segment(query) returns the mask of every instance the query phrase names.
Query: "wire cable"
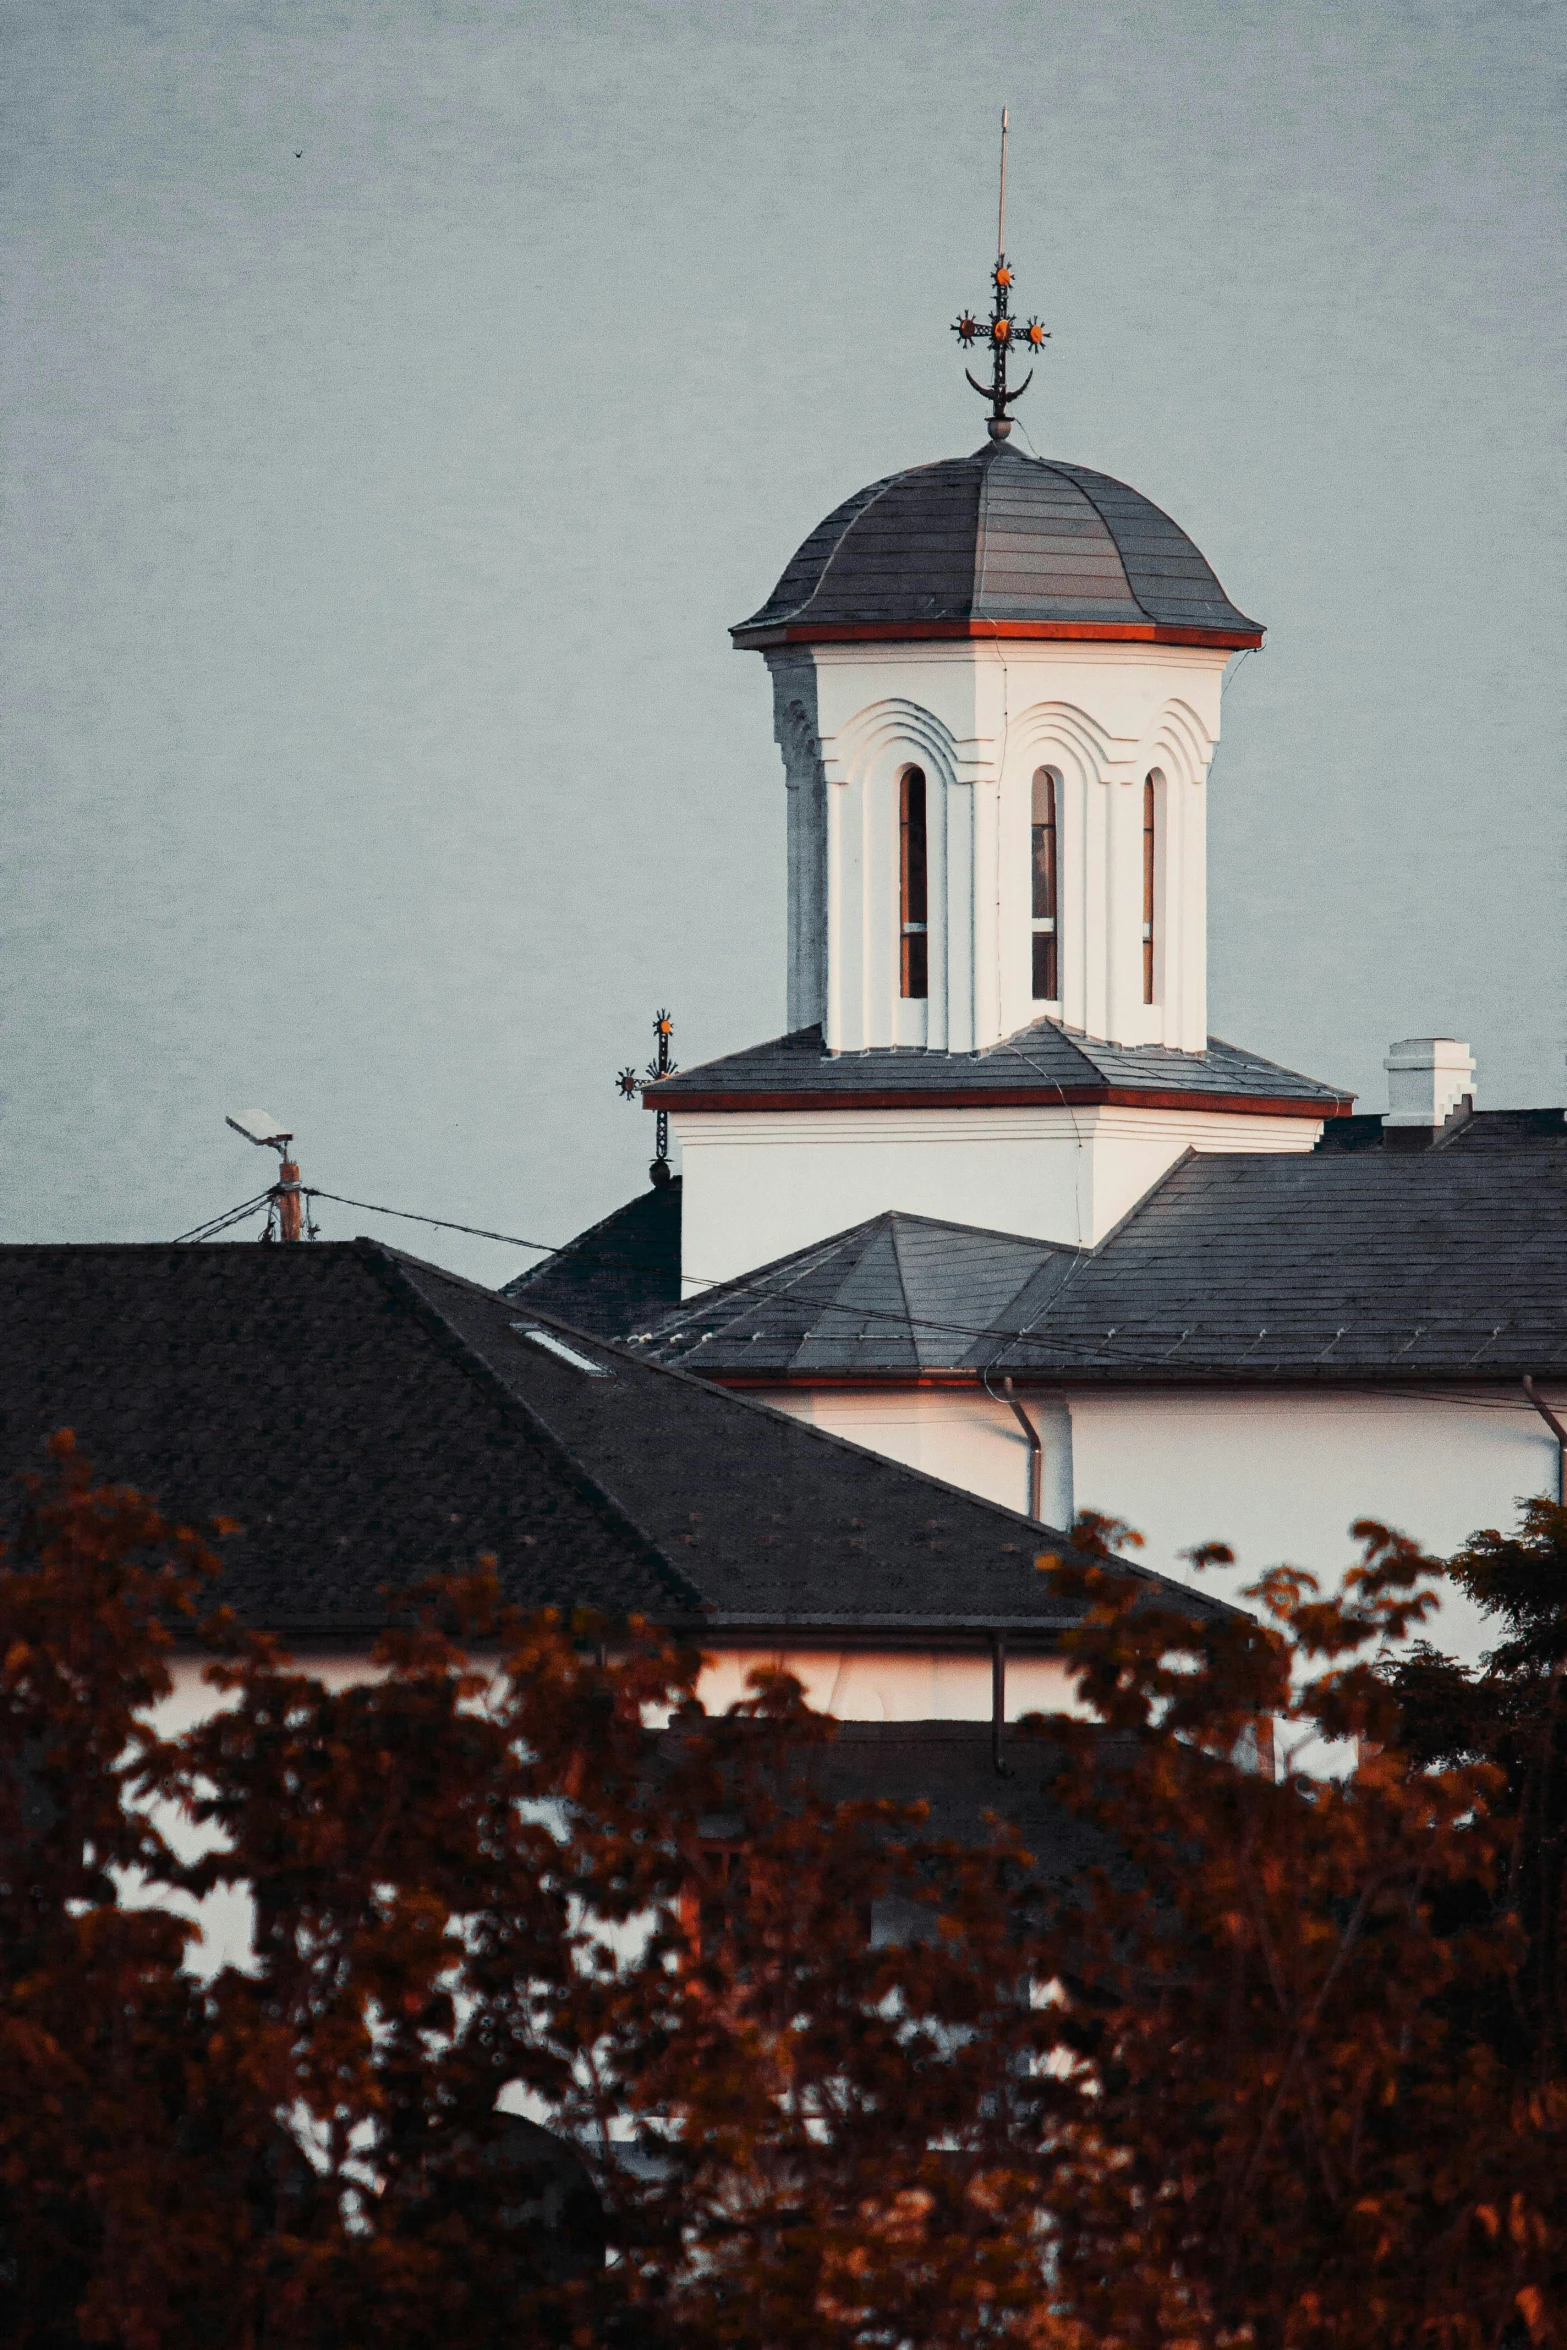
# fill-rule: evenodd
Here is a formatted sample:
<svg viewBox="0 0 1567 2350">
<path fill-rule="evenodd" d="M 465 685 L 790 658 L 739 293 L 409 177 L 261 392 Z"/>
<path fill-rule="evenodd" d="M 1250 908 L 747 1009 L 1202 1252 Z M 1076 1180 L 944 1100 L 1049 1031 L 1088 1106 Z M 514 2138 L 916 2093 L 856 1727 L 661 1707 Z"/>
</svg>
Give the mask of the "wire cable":
<svg viewBox="0 0 1567 2350">
<path fill-rule="evenodd" d="M 1116 1334 L 1113 1328 L 1098 1338 L 1048 1335 L 1039 1324 L 1027 1329 L 1005 1330 L 992 1324 L 983 1327 L 926 1316 L 913 1316 L 867 1304 L 839 1305 L 829 1298 L 819 1310 L 849 1315 L 858 1320 L 887 1322 L 906 1332 L 909 1328 L 978 1341 L 990 1340 L 1002 1349 L 987 1365 L 992 1371 L 1002 1367 L 1002 1357 L 1011 1345 L 1023 1344 L 1063 1359 L 1056 1376 L 1069 1375 L 1071 1368 L 1100 1367 L 1135 1372 L 1159 1371 L 1175 1348 L 1159 1354 L 1109 1344 Z M 504 1233 L 354 1199 L 302 1185 L 304 1195 L 352 1206 L 367 1212 L 527 1248 L 544 1257 L 565 1255 L 575 1243 L 547 1244 Z M 181 1243 L 209 1238 L 271 1205 L 270 1191 L 178 1237 Z M 1404 1399 L 1451 1403 L 1470 1409 L 1515 1410 L 1513 1402 L 1458 1396 L 1439 1390 L 1417 1388 L 1400 1382 L 1398 1392 Z M 781 1303 L 789 1299 L 790 1289 L 738 1278 L 715 1284 L 731 1296 Z M 1392 1365 L 1353 1365 L 1334 1384 L 1345 1388 L 1368 1383 L 1370 1392 L 1385 1393 L 1383 1380 L 1366 1377 Z M 672 1316 L 663 1336 L 674 1339 L 702 1317 L 702 1301 L 697 1299 L 678 1317 Z M 1337 1336 L 1394 1338 L 1402 1335 L 1402 1326 L 1347 1326 Z M 1040 1242 L 1042 1251 L 1076 1256 L 1078 1262 L 1069 1269 L 1068 1280 L 1096 1251 L 1073 1251 L 1058 1243 Z M 1279 1359 L 1256 1367 L 1286 1378 L 1308 1366 Z M 1191 1362 L 1191 1372 L 1223 1377 L 1226 1365 Z M 1189 1336 L 1202 1336 L 1201 1327 L 1187 1325 L 1176 1338 L 1176 1348 Z M 1173 1331 L 1148 1329 L 1145 1344 L 1170 1337 Z M 605 1257 L 599 1262 L 638 1265 L 638 1257 Z M 1479 1353 L 1504 1332 L 1505 1325 L 1490 1332 Z M 687 1355 L 695 1353 L 711 1332 L 706 1332 L 686 1349 Z M 794 1276 L 794 1282 L 808 1279 L 815 1267 L 806 1267 Z M 1045 1314 L 1058 1299 L 1047 1301 Z M 1419 1377 L 1418 1366 L 1409 1367 Z"/>
<path fill-rule="evenodd" d="M 433 1227 L 491 1239 L 509 1245 L 520 1246 L 547 1256 L 563 1253 L 562 1246 L 535 1242 L 518 1236 L 352 1199 L 309 1186 L 302 1186 L 303 1196 L 312 1199 L 322 1199 L 358 1208 L 366 1212 L 417 1222 Z"/>
<path fill-rule="evenodd" d="M 199 1241 L 213 1236 L 265 1208 L 272 1196 L 269 1190 L 251 1200 L 175 1237 L 175 1245 Z"/>
</svg>

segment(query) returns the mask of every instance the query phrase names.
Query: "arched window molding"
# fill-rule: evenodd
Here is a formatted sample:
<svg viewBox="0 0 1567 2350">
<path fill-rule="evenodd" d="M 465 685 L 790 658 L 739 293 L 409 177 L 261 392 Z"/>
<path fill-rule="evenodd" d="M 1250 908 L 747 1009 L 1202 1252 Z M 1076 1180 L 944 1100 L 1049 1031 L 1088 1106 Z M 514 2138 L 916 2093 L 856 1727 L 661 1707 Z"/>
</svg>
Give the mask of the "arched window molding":
<svg viewBox="0 0 1567 2350">
<path fill-rule="evenodd" d="M 1059 1005 L 1061 990 L 1060 907 L 1061 778 L 1053 769 L 1041 767 L 1032 777 L 1030 851 L 1031 1000 Z"/>
<path fill-rule="evenodd" d="M 925 771 L 916 765 L 904 768 L 899 780 L 899 919 L 900 995 L 903 999 L 926 1000 L 929 994 L 928 794 Z"/>
<path fill-rule="evenodd" d="M 1152 769 L 1145 775 L 1142 799 L 1142 901 L 1141 914 L 1142 1000 L 1146 1007 L 1156 1003 L 1159 907 L 1158 866 L 1159 773 Z"/>
</svg>

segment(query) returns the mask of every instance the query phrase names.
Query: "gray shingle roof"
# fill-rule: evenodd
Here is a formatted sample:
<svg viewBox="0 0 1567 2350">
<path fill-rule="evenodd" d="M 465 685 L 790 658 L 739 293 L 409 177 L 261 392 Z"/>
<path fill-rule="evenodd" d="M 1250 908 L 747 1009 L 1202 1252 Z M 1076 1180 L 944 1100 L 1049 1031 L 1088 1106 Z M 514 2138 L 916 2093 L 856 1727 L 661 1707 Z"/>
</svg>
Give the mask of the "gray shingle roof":
<svg viewBox="0 0 1567 2350">
<path fill-rule="evenodd" d="M 101 1477 L 141 1487 L 184 1523 L 237 1518 L 242 1532 L 224 1540 L 224 1594 L 244 1620 L 277 1629 L 356 1633 L 387 1618 L 383 1594 L 495 1554 L 505 1595 L 522 1608 L 590 1606 L 614 1617 L 637 1611 L 669 1624 L 904 1633 L 1014 1626 L 1047 1642 L 1066 1612 L 1032 1562 L 1063 1540 L 1024 1518 L 738 1397 L 621 1352 L 504 1297 L 367 1241 L 293 1246 L 6 1247 L 0 1250 L 0 1439 L 8 1472 L 40 1465 L 46 1436 L 70 1425 Z M 594 1379 L 518 1333 L 519 1320 L 552 1330 L 615 1375 Z"/>
<path fill-rule="evenodd" d="M 1045 1542 L 1060 1549 L 1066 1541 L 1015 1513 L 803 1424 L 760 1403 L 659 1366 L 642 1355 L 569 1333 L 569 1343 L 615 1373 L 612 1380 L 587 1376 L 520 1334 L 518 1304 L 431 1267 L 404 1263 L 418 1291 L 700 1592 L 709 1621 L 718 1626 L 871 1627 L 914 1633 L 922 1626 L 1047 1628 L 1062 1619 L 1062 1605 L 1032 1563 Z M 1186 1589 L 1149 1576 L 1153 1588 Z"/>
<path fill-rule="evenodd" d="M 918 1106 L 944 1102 L 1011 1104 L 1091 1103 L 1122 1098 L 1145 1103 L 1284 1105 L 1307 1115 L 1326 1116 L 1344 1112 L 1355 1097 L 1213 1037 L 1200 1055 L 1161 1046 L 1126 1047 L 1100 1042 L 1045 1018 L 979 1053 L 951 1053 L 907 1046 L 836 1055 L 825 1051 L 819 1025 L 689 1068 L 645 1091 L 644 1101 L 653 1108 L 831 1107 Z"/>
<path fill-rule="evenodd" d="M 1036 1278 L 1054 1267 L 1060 1280 L 1080 1253 L 1033 1240 L 897 1212 L 885 1213 L 737 1280 L 706 1291 L 660 1323 L 645 1349 L 657 1361 L 683 1365 L 707 1379 L 788 1370 L 789 1374 L 916 1372 L 969 1364 L 975 1348 L 993 1326 L 1014 1327 L 1011 1307 Z"/>
<path fill-rule="evenodd" d="M 678 1305 L 681 1295 L 682 1183 L 677 1176 L 666 1185 L 650 1187 L 535 1266 L 503 1285 L 502 1295 L 606 1338 L 644 1331 Z"/>
<path fill-rule="evenodd" d="M 1416 1147 L 1434 1148 L 1440 1151 L 1513 1150 L 1521 1148 L 1567 1149 L 1567 1112 L 1556 1107 L 1521 1110 L 1473 1111 L 1454 1113 L 1446 1124 L 1426 1137 L 1405 1129 L 1391 1141 L 1380 1112 L 1339 1118 L 1327 1125 L 1316 1147 L 1321 1151 L 1356 1152 Z"/>
<path fill-rule="evenodd" d="M 1034 1861 L 1033 1880 L 1048 1887 L 1064 1887 L 1090 1867 L 1104 1867 L 1116 1881 L 1130 1882 L 1129 1865 L 1104 1832 L 1067 1809 L 1053 1790 L 1064 1757 L 1046 1732 L 1010 1728 L 1003 1744 L 1006 1777 L 998 1779 L 992 1761 L 989 1725 L 939 1721 L 841 1723 L 833 1740 L 801 1757 L 801 1774 L 826 1801 L 927 1802 L 930 1811 L 924 1834 L 969 1844 L 987 1840 L 987 1814 L 999 1814 L 1017 1829 Z M 1126 1767 L 1137 1751 L 1131 1735 L 1101 1731 L 1096 1747 L 1107 1771 Z"/>
<path fill-rule="evenodd" d="M 891 1213 L 698 1297 L 658 1329 L 649 1351 L 709 1377 L 907 1376 L 915 1368 L 1071 1378 L 1406 1380 L 1567 1375 L 1567 1152 L 1551 1143 L 1510 1148 L 1490 1146 L 1406 1152 L 1188 1155 L 1096 1251 L 1082 1253 Z"/>
<path fill-rule="evenodd" d="M 731 632 L 740 646 L 856 635 L 967 633 L 974 629 L 1255 646 L 1263 630 L 1230 602 L 1209 565 L 1184 531 L 1140 493 L 1108 476 L 1065 462 L 1033 459 L 1007 443 L 988 442 L 970 456 L 906 469 L 867 486 L 833 510 L 798 549 L 766 604 Z"/>
<path fill-rule="evenodd" d="M 689 1608 L 696 1598 L 641 1528 L 632 1524 L 417 1294 L 391 1252 L 367 1243 L 302 1246 L 11 1246 L 0 1249 L 0 1471 L 41 1467 L 44 1439 L 68 1425 L 102 1478 L 148 1490 L 170 1514 L 203 1527 L 222 1514 L 243 1529 L 224 1543 L 224 1596 L 247 1621 L 279 1628 L 349 1629 L 386 1620 L 382 1589 L 472 1567 L 481 1550 L 496 1554 L 507 1595 L 521 1607 L 583 1603 L 617 1614 Z"/>
</svg>

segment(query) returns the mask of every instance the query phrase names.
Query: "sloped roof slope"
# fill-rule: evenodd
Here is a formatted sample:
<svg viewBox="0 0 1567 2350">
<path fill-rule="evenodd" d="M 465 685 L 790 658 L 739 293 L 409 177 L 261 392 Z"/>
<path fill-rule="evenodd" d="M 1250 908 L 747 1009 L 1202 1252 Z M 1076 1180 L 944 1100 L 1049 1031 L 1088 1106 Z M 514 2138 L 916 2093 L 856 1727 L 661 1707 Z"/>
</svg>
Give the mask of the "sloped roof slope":
<svg viewBox="0 0 1567 2350">
<path fill-rule="evenodd" d="M 1187 1155 L 1094 1252 L 1079 1252 L 891 1213 L 698 1296 L 658 1328 L 648 1348 L 657 1358 L 717 1379 L 908 1376 L 913 1370 L 1103 1378 L 1493 1378 L 1567 1373 L 1567 1153 L 1549 1143 L 1508 1149 L 1494 1141 L 1466 1151 Z M 915 1288 L 871 1276 L 891 1254 L 922 1269 Z M 1023 1275 L 998 1305 L 992 1301 L 1019 1268 Z"/>
<path fill-rule="evenodd" d="M 582 1603 L 613 1613 L 689 1611 L 696 1599 L 645 1534 L 611 1504 L 572 1458 L 429 1310 L 391 1254 L 370 1243 L 304 1246 L 13 1246 L 0 1248 L 0 1442 L 7 1472 L 41 1465 L 46 1437 L 68 1425 L 101 1477 L 149 1491 L 170 1515 L 202 1527 L 221 1514 L 242 1530 L 224 1541 L 224 1596 L 246 1620 L 276 1628 L 350 1629 L 386 1620 L 381 1589 L 471 1567 L 482 1550 L 495 1553 L 507 1596 L 521 1607 Z"/>
<path fill-rule="evenodd" d="M 1347 1112 L 1354 1096 L 1215 1038 L 1200 1055 L 1161 1046 L 1126 1047 L 1100 1042 L 1045 1018 L 978 1053 L 953 1053 L 910 1046 L 837 1054 L 826 1051 L 819 1025 L 689 1068 L 645 1090 L 644 1105 L 656 1109 L 841 1108 L 1086 1104 L 1121 1100 L 1145 1106 L 1236 1107 L 1326 1118 Z"/>
<path fill-rule="evenodd" d="M 1179 1163 L 1077 1276 L 1037 1301 L 1025 1297 L 1014 1320 L 1025 1336 L 998 1344 L 994 1358 L 1012 1368 L 1115 1372 L 1130 1366 L 1159 1378 L 1213 1370 L 1246 1376 L 1510 1377 L 1567 1370 L 1567 1153 L 1498 1149 L 1467 1152 L 1191 1157 Z"/>
<path fill-rule="evenodd" d="M 518 1311 L 516 1303 L 437 1269 L 404 1262 L 416 1288 L 700 1592 L 710 1622 L 728 1627 L 988 1628 L 1045 1629 L 1070 1619 L 1034 1561 L 1043 1546 L 1066 1549 L 1066 1535 L 807 1425 L 766 1405 L 661 1367 L 637 1354 Z M 525 1335 L 529 1323 L 558 1338 L 605 1378 L 575 1365 Z M 1176 1591 L 1200 1607 L 1214 1603 L 1135 1567 L 1153 1589 Z"/>
<path fill-rule="evenodd" d="M 521 1608 L 581 1605 L 692 1628 L 878 1628 L 885 1632 L 1011 1628 L 1047 1639 L 1070 1616 L 1033 1560 L 1066 1540 L 1045 1527 L 735 1395 L 659 1367 L 445 1272 L 366 1241 L 274 1246 L 0 1247 L 0 1438 L 9 1470 L 38 1466 L 47 1436 L 70 1425 L 101 1477 L 141 1487 L 184 1523 L 233 1517 L 223 1594 L 245 1621 L 281 1630 L 353 1634 L 387 1619 L 383 1594 L 495 1555 L 505 1595 Z"/>
<path fill-rule="evenodd" d="M 1077 465 L 1029 457 L 1007 442 L 990 441 L 966 457 L 911 467 L 865 486 L 828 515 L 799 547 L 765 605 L 730 632 L 739 647 L 866 637 L 1014 634 L 1250 646 L 1261 643 L 1262 627 L 1235 608 L 1196 545 L 1170 517 L 1126 483 Z"/>
<path fill-rule="evenodd" d="M 654 1360 L 681 1365 L 706 1378 L 781 1370 L 797 1373 L 923 1372 L 967 1361 L 994 1325 L 1010 1325 L 1012 1304 L 1051 1270 L 1059 1283 L 1081 1252 L 1039 1241 L 889 1210 L 860 1225 L 701 1294 L 664 1320 L 645 1344 Z"/>
<path fill-rule="evenodd" d="M 1457 1112 L 1429 1137 L 1417 1137 L 1408 1130 L 1391 1136 L 1380 1113 L 1348 1116 L 1327 1124 L 1315 1148 L 1325 1152 L 1389 1151 L 1416 1147 L 1468 1153 L 1480 1150 L 1567 1149 L 1567 1112 L 1559 1108 Z"/>
<path fill-rule="evenodd" d="M 611 1338 L 649 1329 L 677 1306 L 681 1297 L 681 1179 L 677 1177 L 664 1186 L 650 1187 L 541 1262 L 504 1285 L 501 1294 L 597 1335 Z"/>
</svg>

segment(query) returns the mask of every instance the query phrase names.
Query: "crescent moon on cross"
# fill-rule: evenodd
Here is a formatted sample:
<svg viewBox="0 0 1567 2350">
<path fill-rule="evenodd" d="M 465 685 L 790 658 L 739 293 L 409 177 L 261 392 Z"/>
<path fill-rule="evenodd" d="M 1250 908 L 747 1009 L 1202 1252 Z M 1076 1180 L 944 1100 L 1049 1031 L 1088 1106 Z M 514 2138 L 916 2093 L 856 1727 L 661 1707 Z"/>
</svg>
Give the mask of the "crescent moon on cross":
<svg viewBox="0 0 1567 2350">
<path fill-rule="evenodd" d="M 1025 392 L 1031 382 L 1034 370 L 1031 369 L 1028 376 L 1014 389 L 1001 393 L 1000 398 L 1002 408 L 1008 406 Z M 984 398 L 994 400 L 996 396 L 993 387 L 981 384 L 965 369 L 965 377 L 972 388 Z"/>
</svg>

